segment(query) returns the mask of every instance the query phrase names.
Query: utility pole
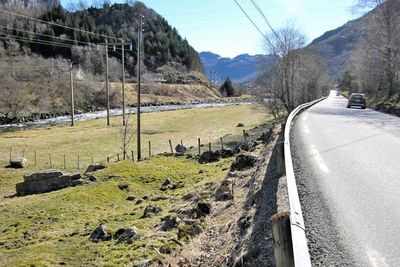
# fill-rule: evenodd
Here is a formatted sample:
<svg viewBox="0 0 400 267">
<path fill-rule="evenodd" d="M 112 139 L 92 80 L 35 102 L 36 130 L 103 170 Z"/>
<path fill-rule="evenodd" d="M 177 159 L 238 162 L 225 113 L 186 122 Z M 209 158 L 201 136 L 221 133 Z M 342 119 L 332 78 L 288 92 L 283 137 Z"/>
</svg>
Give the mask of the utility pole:
<svg viewBox="0 0 400 267">
<path fill-rule="evenodd" d="M 106 56 L 106 74 L 105 72 L 106 78 L 105 85 L 106 89 L 107 107 L 107 126 L 110 126 L 110 115 L 109 108 L 110 110 L 109 93 L 109 82 L 108 65 L 108 40 L 105 40 Z"/>
<path fill-rule="evenodd" d="M 141 109 L 141 100 L 140 102 L 141 94 L 141 51 L 142 21 L 142 16 L 140 13 L 139 18 L 138 41 L 137 50 L 138 61 L 137 74 L 137 158 L 139 162 L 141 159 L 141 130 L 140 128 L 141 124 L 140 119 L 141 113 L 140 115 Z"/>
<path fill-rule="evenodd" d="M 121 43 L 122 51 L 122 103 L 123 121 L 123 125 L 124 127 L 126 123 L 125 118 L 125 78 L 124 61 L 124 42 L 122 39 L 122 45 Z"/>
<path fill-rule="evenodd" d="M 75 125 L 74 120 L 74 96 L 73 79 L 73 64 L 74 63 L 70 62 L 70 85 L 71 103 L 71 126 L 73 126 Z"/>
</svg>

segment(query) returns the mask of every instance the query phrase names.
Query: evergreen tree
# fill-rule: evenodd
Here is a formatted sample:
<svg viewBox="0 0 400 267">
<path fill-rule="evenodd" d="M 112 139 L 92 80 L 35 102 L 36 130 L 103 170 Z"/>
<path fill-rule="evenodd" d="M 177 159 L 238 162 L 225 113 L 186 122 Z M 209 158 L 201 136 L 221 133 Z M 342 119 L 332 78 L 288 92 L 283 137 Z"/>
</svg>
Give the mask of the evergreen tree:
<svg viewBox="0 0 400 267">
<path fill-rule="evenodd" d="M 227 77 L 224 82 L 219 89 L 221 94 L 224 96 L 229 97 L 235 96 L 236 95 L 236 91 L 229 77 Z"/>
</svg>

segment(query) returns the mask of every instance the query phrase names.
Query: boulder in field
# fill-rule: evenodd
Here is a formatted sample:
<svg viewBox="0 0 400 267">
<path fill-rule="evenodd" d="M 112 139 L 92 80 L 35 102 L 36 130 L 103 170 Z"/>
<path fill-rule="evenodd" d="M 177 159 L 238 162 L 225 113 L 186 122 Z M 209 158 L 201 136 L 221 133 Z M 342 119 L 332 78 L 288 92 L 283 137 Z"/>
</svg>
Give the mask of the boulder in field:
<svg viewBox="0 0 400 267">
<path fill-rule="evenodd" d="M 162 211 L 162 209 L 158 206 L 154 205 L 150 205 L 145 208 L 144 213 L 142 217 L 143 218 L 147 218 L 154 214 L 156 215 Z"/>
<path fill-rule="evenodd" d="M 179 217 L 175 216 L 167 216 L 163 218 L 162 219 L 162 220 L 164 223 L 161 228 L 162 231 L 170 231 L 175 228 L 178 228 L 179 224 L 180 224 L 181 220 Z"/>
<path fill-rule="evenodd" d="M 16 184 L 17 195 L 24 195 L 37 194 L 49 192 L 62 189 L 67 187 L 79 185 L 87 183 L 87 180 L 82 179 L 81 174 L 71 174 L 73 175 L 65 174 L 58 170 L 51 169 L 49 170 L 44 170 L 30 174 L 24 176 L 24 182 Z"/>
<path fill-rule="evenodd" d="M 13 168 L 23 168 L 27 167 L 28 161 L 26 158 L 22 157 L 15 157 L 10 160 L 10 167 Z"/>
<path fill-rule="evenodd" d="M 178 153 L 182 153 L 188 150 L 187 147 L 184 146 L 180 144 L 179 144 L 175 147 L 175 151 Z"/>
<path fill-rule="evenodd" d="M 133 226 L 129 228 L 124 228 L 118 229 L 114 235 L 113 239 L 117 240 L 117 244 L 123 243 L 128 244 L 134 243 L 133 242 L 134 240 L 138 238 L 138 231 L 136 227 Z"/>
<path fill-rule="evenodd" d="M 101 241 L 107 241 L 111 240 L 112 236 L 111 235 L 103 224 L 100 224 L 91 234 L 89 238 L 91 241 L 97 243 Z"/>
<path fill-rule="evenodd" d="M 219 160 L 219 157 L 217 153 L 212 151 L 207 151 L 203 153 L 202 153 L 198 161 L 198 162 L 202 164 L 215 162 Z"/>
<path fill-rule="evenodd" d="M 100 163 L 97 163 L 89 165 L 85 172 L 85 174 L 88 173 L 93 172 L 103 169 L 107 168 L 106 167 L 106 166 Z"/>
</svg>

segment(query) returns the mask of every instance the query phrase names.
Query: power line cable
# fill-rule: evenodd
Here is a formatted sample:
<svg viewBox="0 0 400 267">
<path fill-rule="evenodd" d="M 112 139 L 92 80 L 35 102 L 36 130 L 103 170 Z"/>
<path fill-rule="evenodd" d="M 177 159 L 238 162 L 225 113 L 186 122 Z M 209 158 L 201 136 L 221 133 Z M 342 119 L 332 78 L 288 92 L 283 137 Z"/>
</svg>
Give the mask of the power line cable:
<svg viewBox="0 0 400 267">
<path fill-rule="evenodd" d="M 56 23 L 43 20 L 35 18 L 20 14 L 9 11 L 2 9 L 0 9 L 0 12 L 14 16 L 23 18 L 35 21 L 44 23 L 55 26 L 60 27 L 67 29 L 84 33 L 86 33 L 99 36 L 102 37 L 111 39 L 122 40 L 122 38 L 120 38 L 109 36 L 102 34 L 92 32 L 84 30 L 71 27 Z"/>
<path fill-rule="evenodd" d="M 65 41 L 67 41 L 75 43 L 75 42 L 84 44 L 89 45 L 94 45 L 93 43 L 83 42 L 85 41 L 71 40 L 73 39 L 59 37 L 46 34 L 34 32 L 26 30 L 15 28 L 7 26 L 4 26 L 0 25 L 0 28 L 17 31 L 41 36 L 46 37 L 54 38 L 57 39 Z"/>
<path fill-rule="evenodd" d="M 256 24 L 246 12 L 242 7 L 237 1 L 238 0 L 234 0 L 234 1 L 244 14 L 253 25 L 259 32 L 269 44 L 270 42 L 270 41 L 267 37 L 260 29 Z"/>
</svg>

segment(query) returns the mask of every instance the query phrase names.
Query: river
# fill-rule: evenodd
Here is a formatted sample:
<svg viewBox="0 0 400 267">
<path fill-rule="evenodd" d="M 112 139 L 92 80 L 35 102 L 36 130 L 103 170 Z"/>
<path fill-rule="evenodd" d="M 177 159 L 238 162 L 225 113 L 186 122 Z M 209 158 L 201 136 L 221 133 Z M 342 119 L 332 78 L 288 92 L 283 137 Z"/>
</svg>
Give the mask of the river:
<svg viewBox="0 0 400 267">
<path fill-rule="evenodd" d="M 188 109 L 201 109 L 215 107 L 220 107 L 236 105 L 248 105 L 253 103 L 249 101 L 220 101 L 216 100 L 218 101 L 203 103 L 196 102 L 168 105 L 159 105 L 147 106 L 141 107 L 141 112 L 146 113 L 177 110 Z M 0 125 L 0 132 L 5 132 L 21 130 L 33 128 L 44 127 L 56 125 L 70 124 L 71 120 L 71 116 L 60 116 L 58 117 L 38 120 L 29 122 L 8 124 Z M 83 121 L 96 119 L 100 118 L 104 118 L 108 115 L 105 109 L 100 111 L 90 112 L 87 113 L 75 114 L 75 121 Z M 110 109 L 110 116 L 122 116 L 122 107 L 117 109 Z M 126 114 L 136 114 L 136 107 L 126 107 Z"/>
</svg>

